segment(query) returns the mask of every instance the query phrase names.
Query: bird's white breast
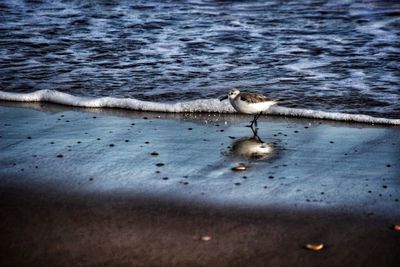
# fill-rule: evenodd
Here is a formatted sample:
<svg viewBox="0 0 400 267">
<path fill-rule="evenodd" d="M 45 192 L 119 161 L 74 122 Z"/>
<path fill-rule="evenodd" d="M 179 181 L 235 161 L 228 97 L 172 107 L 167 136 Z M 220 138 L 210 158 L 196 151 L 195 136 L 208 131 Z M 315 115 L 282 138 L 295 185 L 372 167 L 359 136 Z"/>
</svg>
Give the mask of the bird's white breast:
<svg viewBox="0 0 400 267">
<path fill-rule="evenodd" d="M 277 103 L 273 101 L 269 101 L 257 103 L 249 103 L 245 101 L 240 100 L 240 97 L 238 97 L 230 101 L 235 110 L 241 113 L 250 114 L 256 114 L 265 111 L 271 106 Z"/>
</svg>

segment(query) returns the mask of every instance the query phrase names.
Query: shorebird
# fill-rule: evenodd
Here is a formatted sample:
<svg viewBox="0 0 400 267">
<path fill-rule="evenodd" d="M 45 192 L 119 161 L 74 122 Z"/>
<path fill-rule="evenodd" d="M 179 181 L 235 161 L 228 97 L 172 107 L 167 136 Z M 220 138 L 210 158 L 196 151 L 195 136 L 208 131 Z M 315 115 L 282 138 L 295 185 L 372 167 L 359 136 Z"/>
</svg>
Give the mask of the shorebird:
<svg viewBox="0 0 400 267">
<path fill-rule="evenodd" d="M 228 99 L 235 110 L 241 113 L 250 114 L 255 114 L 253 120 L 250 125 L 252 129 L 254 124 L 257 128 L 257 121 L 260 116 L 263 112 L 267 110 L 278 101 L 258 93 L 241 92 L 237 89 L 234 88 L 229 91 L 228 95 L 221 97 L 220 100 L 221 101 Z"/>
</svg>

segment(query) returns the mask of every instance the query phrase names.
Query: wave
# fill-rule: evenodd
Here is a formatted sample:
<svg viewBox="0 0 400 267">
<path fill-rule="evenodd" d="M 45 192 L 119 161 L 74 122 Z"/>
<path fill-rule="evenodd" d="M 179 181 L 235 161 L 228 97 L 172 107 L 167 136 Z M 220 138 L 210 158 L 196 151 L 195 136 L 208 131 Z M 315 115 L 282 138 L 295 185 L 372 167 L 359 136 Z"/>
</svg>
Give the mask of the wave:
<svg viewBox="0 0 400 267">
<path fill-rule="evenodd" d="M 89 108 L 118 108 L 145 111 L 177 113 L 193 112 L 220 113 L 235 113 L 235 111 L 228 101 L 221 102 L 217 99 L 208 99 L 196 100 L 174 103 L 160 103 L 140 100 L 129 98 L 101 97 L 96 98 L 92 97 L 80 97 L 61 92 L 54 90 L 40 90 L 30 93 L 15 93 L 0 91 L 0 100 L 7 101 L 30 102 L 47 102 L 71 106 Z M 366 123 L 373 124 L 400 125 L 400 119 L 379 118 L 360 114 L 350 114 L 335 112 L 328 112 L 316 110 L 293 108 L 289 108 L 276 105 L 270 108 L 265 114 L 282 116 L 295 117 L 341 121 Z"/>
</svg>

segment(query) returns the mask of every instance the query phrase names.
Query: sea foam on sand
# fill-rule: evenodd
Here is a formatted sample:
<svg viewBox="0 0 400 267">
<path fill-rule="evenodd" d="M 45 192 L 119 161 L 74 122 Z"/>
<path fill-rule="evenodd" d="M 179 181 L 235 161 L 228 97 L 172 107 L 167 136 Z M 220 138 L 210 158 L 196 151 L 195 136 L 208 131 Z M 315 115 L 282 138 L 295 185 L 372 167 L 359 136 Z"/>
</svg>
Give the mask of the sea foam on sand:
<svg viewBox="0 0 400 267">
<path fill-rule="evenodd" d="M 235 113 L 235 111 L 228 101 L 221 102 L 217 99 L 204 99 L 172 103 L 160 103 L 147 101 L 143 101 L 131 98 L 99 97 L 79 97 L 54 90 L 40 90 L 30 93 L 15 93 L 0 91 L 0 100 L 7 101 L 30 102 L 47 102 L 71 106 L 89 108 L 118 108 L 142 111 L 167 112 L 176 113 L 194 112 L 217 113 Z M 282 116 L 332 120 L 376 124 L 400 125 L 400 119 L 378 118 L 366 115 L 358 114 L 350 114 L 335 112 L 330 112 L 308 109 L 288 108 L 276 105 L 265 112 L 265 114 L 278 115 Z"/>
</svg>

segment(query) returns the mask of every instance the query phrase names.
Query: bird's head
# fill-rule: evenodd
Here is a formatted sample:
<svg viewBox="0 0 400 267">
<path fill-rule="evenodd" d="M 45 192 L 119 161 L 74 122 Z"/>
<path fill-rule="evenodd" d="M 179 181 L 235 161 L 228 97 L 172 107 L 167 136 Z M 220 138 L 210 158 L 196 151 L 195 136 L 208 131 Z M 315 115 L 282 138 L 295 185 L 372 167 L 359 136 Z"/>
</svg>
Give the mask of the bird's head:
<svg viewBox="0 0 400 267">
<path fill-rule="evenodd" d="M 228 98 L 231 99 L 235 99 L 240 92 L 238 89 L 234 88 L 230 90 L 228 94 Z"/>
<path fill-rule="evenodd" d="M 240 92 L 238 89 L 234 88 L 230 90 L 227 96 L 222 96 L 224 97 L 220 98 L 221 101 L 226 99 L 229 98 L 229 100 L 235 99 Z"/>
</svg>

